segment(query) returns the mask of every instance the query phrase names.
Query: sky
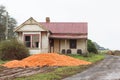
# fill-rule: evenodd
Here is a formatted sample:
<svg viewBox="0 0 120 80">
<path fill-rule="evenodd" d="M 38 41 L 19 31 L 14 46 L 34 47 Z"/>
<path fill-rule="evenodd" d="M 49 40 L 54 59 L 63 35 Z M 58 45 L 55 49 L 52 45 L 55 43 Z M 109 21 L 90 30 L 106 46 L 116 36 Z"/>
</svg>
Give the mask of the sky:
<svg viewBox="0 0 120 80">
<path fill-rule="evenodd" d="M 100 45 L 106 48 L 108 48 L 114 50 L 119 50 L 120 48 L 120 26 L 120 0 L 0 0 L 0 5 L 1 5 L 5 6 L 7 11 L 8 11 L 10 16 L 16 19 L 18 23 L 17 25 L 19 25 L 25 21 L 29 18 L 32 17 L 39 22 L 44 22 L 46 17 L 50 17 L 50 21 L 53 22 L 87 22 L 88 24 L 88 38 L 96 42 Z"/>
</svg>

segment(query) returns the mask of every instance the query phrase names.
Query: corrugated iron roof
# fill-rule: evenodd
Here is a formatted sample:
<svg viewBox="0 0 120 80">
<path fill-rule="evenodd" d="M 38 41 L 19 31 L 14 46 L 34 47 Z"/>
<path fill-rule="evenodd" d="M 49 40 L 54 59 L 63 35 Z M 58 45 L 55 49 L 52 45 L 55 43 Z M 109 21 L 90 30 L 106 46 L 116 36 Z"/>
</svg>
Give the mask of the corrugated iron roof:
<svg viewBox="0 0 120 80">
<path fill-rule="evenodd" d="M 65 33 L 70 34 L 68 33 L 73 34 L 87 34 L 88 30 L 87 32 L 87 23 L 85 22 L 52 22 L 48 23 L 44 22 L 40 22 L 40 24 L 41 24 L 53 33 Z"/>
</svg>

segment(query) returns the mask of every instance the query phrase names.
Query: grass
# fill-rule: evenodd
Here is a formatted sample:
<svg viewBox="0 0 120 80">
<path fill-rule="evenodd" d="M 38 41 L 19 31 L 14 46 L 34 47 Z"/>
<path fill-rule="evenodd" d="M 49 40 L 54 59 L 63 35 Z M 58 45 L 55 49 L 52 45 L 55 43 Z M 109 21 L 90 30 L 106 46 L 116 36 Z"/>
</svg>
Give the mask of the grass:
<svg viewBox="0 0 120 80">
<path fill-rule="evenodd" d="M 14 79 L 15 80 L 60 80 L 65 77 L 70 76 L 77 73 L 82 71 L 89 67 L 91 65 L 87 65 L 85 66 L 74 66 L 64 67 L 60 67 L 51 72 L 47 73 L 43 73 L 37 74 L 27 77 L 23 77 Z M 103 59 L 104 59 L 104 54 L 103 53 L 95 54 L 90 53 L 88 56 L 89 57 L 85 57 L 78 55 L 72 55 L 74 54 L 69 55 L 69 56 L 80 59 L 88 61 L 94 63 L 99 61 Z"/>
<path fill-rule="evenodd" d="M 0 64 L 4 64 L 5 63 L 9 61 L 7 60 L 5 61 L 1 60 L 0 59 Z"/>
<path fill-rule="evenodd" d="M 33 75 L 29 77 L 25 77 L 13 79 L 16 80 L 60 80 L 65 77 L 75 74 L 82 71 L 88 67 L 86 66 L 71 66 L 69 67 L 62 67 L 58 68 L 51 72 L 47 73 L 39 74 Z"/>
<path fill-rule="evenodd" d="M 91 53 L 90 54 L 89 52 L 88 57 L 84 57 L 78 54 L 70 54 L 69 56 L 79 59 L 87 61 L 94 63 L 94 62 L 99 61 L 103 59 L 104 59 L 104 53 L 95 54 Z"/>
</svg>

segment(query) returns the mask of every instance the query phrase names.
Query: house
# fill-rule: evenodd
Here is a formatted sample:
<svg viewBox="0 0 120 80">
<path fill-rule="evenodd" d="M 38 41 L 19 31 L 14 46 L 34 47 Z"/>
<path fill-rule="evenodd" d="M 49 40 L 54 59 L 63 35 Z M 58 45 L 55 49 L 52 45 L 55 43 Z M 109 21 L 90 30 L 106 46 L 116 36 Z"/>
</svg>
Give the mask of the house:
<svg viewBox="0 0 120 80">
<path fill-rule="evenodd" d="M 17 33 L 17 39 L 21 42 L 25 44 L 29 49 L 31 54 L 36 53 L 50 52 L 65 53 L 74 53 L 72 54 L 79 53 L 86 53 L 87 51 L 87 33 L 88 35 L 87 27 L 87 23 L 85 22 L 50 22 L 50 21 L 49 17 L 46 18 L 46 22 L 38 22 L 31 17 L 22 24 L 20 26 L 16 27 L 14 31 Z"/>
</svg>

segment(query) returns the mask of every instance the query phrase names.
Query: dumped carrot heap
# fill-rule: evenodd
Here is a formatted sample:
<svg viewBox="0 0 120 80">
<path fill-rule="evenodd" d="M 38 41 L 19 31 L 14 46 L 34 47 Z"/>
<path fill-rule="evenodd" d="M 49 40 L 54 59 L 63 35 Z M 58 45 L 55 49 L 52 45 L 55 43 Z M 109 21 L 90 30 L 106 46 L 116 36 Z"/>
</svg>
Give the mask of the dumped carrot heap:
<svg viewBox="0 0 120 80">
<path fill-rule="evenodd" d="M 46 53 L 42 54 L 36 54 L 29 57 L 25 58 L 21 60 L 16 60 L 10 61 L 3 65 L 4 66 L 9 68 L 20 67 L 32 67 L 41 66 L 39 67 L 48 66 L 71 66 L 86 65 L 91 64 L 91 63 L 86 61 L 73 58 L 65 55 L 61 55 L 56 53 Z"/>
</svg>

